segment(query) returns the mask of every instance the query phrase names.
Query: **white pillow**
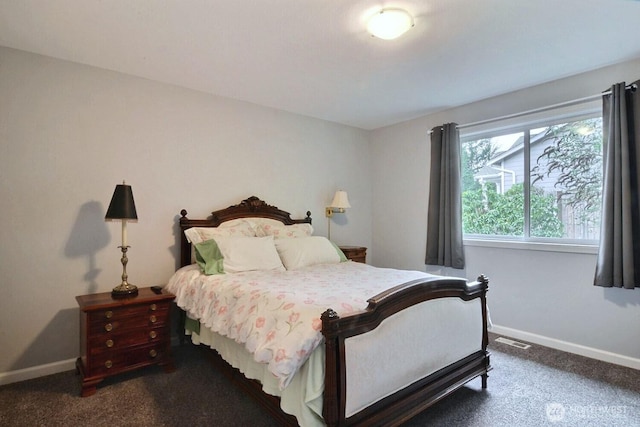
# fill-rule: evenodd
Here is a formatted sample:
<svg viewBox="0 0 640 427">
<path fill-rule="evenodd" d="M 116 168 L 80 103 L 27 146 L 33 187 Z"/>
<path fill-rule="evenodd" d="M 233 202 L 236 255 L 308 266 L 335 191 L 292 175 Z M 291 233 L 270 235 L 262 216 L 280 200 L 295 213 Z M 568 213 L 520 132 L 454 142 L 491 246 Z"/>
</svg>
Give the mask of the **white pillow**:
<svg viewBox="0 0 640 427">
<path fill-rule="evenodd" d="M 223 227 L 192 227 L 183 231 L 188 241 L 194 244 L 200 243 L 204 241 L 213 239 L 214 237 L 223 236 L 234 236 L 255 237 L 255 231 L 251 224 L 245 221 L 242 221 L 237 223 L 228 225 Z"/>
<path fill-rule="evenodd" d="M 214 238 L 223 258 L 224 273 L 234 273 L 246 271 L 261 270 L 275 270 L 284 271 L 284 267 L 274 244 L 273 236 L 261 237 L 227 236 L 218 236 Z"/>
<path fill-rule="evenodd" d="M 275 246 L 282 262 L 287 270 L 291 270 L 317 264 L 340 263 L 341 259 L 334 245 L 327 239 L 321 236 L 304 237 L 288 239 L 275 239 Z"/>
</svg>

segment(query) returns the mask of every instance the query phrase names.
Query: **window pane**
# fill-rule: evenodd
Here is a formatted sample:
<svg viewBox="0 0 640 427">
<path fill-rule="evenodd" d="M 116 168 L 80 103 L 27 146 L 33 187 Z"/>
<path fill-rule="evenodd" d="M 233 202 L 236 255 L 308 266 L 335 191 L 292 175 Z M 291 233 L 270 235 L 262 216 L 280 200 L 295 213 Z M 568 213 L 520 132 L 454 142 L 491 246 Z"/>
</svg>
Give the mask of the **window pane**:
<svg viewBox="0 0 640 427">
<path fill-rule="evenodd" d="M 595 241 L 599 240 L 602 181 L 602 117 L 594 117 L 562 122 L 550 120 L 548 126 L 540 125 L 519 132 L 505 135 L 493 134 L 481 139 L 462 140 L 462 172 L 463 230 L 466 235 L 476 235 L 573 241 Z"/>
<path fill-rule="evenodd" d="M 532 131 L 530 147 L 531 157 L 531 197 L 530 210 L 531 224 L 530 235 L 533 237 L 599 240 L 601 192 L 602 184 L 602 118 L 589 119 L 554 125 Z"/>
<path fill-rule="evenodd" d="M 465 234 L 473 234 L 503 236 L 524 236 L 524 132 L 520 132 L 488 138 L 462 142 L 462 171 L 463 229 Z"/>
</svg>

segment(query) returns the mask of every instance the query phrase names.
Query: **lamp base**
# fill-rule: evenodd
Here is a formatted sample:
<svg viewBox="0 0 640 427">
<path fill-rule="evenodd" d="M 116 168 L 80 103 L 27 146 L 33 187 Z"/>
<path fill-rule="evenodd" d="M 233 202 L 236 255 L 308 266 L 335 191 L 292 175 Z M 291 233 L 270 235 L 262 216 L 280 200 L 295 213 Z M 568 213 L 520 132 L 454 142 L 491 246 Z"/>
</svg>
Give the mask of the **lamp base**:
<svg viewBox="0 0 640 427">
<path fill-rule="evenodd" d="M 138 295 L 138 289 L 135 285 L 127 284 L 123 284 L 119 285 L 112 290 L 112 297 L 130 297 Z"/>
</svg>

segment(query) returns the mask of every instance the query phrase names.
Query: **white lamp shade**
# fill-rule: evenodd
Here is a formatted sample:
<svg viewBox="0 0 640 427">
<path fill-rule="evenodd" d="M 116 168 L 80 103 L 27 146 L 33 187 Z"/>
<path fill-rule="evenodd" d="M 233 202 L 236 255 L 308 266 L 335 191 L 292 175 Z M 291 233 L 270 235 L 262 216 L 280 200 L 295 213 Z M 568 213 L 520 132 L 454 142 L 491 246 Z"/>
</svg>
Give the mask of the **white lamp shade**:
<svg viewBox="0 0 640 427">
<path fill-rule="evenodd" d="M 397 38 L 413 27 L 414 23 L 413 18 L 408 12 L 402 9 L 392 8 L 383 9 L 370 18 L 367 25 L 367 31 L 374 36 L 382 39 L 389 40 Z"/>
<path fill-rule="evenodd" d="M 340 190 L 335 193 L 335 194 L 334 198 L 330 206 L 331 208 L 342 209 L 351 208 L 351 207 L 348 200 L 347 192 L 345 191 Z"/>
</svg>

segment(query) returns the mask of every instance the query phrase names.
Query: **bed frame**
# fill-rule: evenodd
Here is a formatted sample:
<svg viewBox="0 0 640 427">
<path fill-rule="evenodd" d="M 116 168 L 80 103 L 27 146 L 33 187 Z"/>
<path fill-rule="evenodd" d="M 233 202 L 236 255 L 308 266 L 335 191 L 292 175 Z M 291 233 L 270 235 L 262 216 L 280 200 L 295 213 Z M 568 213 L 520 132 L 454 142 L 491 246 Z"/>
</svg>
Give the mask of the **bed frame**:
<svg viewBox="0 0 640 427">
<path fill-rule="evenodd" d="M 370 426 L 391 426 L 400 425 L 475 378 L 482 377 L 482 389 L 486 388 L 488 373 L 490 369 L 490 355 L 487 349 L 488 340 L 487 325 L 486 296 L 488 289 L 488 279 L 481 275 L 476 282 L 470 283 L 460 279 L 444 278 L 417 280 L 393 288 L 371 298 L 365 311 L 340 318 L 330 307 L 321 316 L 326 355 L 325 374 L 325 388 L 323 398 L 323 419 L 328 426 L 365 425 Z M 417 381 L 401 390 L 348 417 L 345 413 L 347 387 L 346 382 L 345 340 L 373 330 L 384 320 L 403 310 L 423 302 L 448 297 L 457 297 L 465 301 L 479 298 L 482 309 L 482 349 Z M 193 227 L 217 227 L 223 222 L 238 218 L 257 217 L 276 219 L 287 225 L 299 223 L 311 223 L 310 211 L 305 219 L 292 219 L 289 213 L 267 204 L 253 195 L 236 205 L 214 212 L 208 219 L 188 219 L 186 210 L 182 210 L 179 222 L 181 239 L 180 266 L 191 264 L 191 246 L 184 234 L 184 230 Z M 257 381 L 247 379 L 238 371 L 231 367 L 214 352 L 209 351 L 214 361 L 236 382 L 258 401 L 283 425 L 297 426 L 296 418 L 284 413 L 279 406 L 279 399 L 264 393 Z"/>
</svg>

